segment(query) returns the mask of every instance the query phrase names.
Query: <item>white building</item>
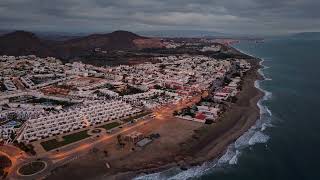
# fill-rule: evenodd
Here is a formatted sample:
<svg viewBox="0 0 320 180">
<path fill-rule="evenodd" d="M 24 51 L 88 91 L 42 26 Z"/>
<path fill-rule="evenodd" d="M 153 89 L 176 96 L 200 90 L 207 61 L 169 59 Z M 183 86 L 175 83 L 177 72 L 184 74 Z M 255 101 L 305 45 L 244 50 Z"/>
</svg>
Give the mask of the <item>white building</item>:
<svg viewBox="0 0 320 180">
<path fill-rule="evenodd" d="M 66 112 L 62 112 L 34 119 L 31 119 L 26 122 L 27 124 L 18 138 L 18 141 L 28 142 L 34 140 L 39 140 L 48 137 L 72 131 L 78 129 L 105 122 L 118 119 L 124 117 L 128 116 L 141 111 L 138 109 L 134 109 L 128 104 L 124 102 L 120 101 L 111 101 L 107 102 L 101 101 L 99 103 L 89 104 L 83 107 L 70 110 Z"/>
<path fill-rule="evenodd" d="M 0 141 L 2 140 L 6 140 L 10 139 L 10 135 L 15 132 L 15 130 L 13 126 L 2 125 L 4 126 L 0 126 Z"/>
<path fill-rule="evenodd" d="M 27 76 L 23 77 L 20 78 L 22 82 L 27 86 L 25 87 L 31 88 L 35 85 Z"/>
<path fill-rule="evenodd" d="M 14 84 L 10 79 L 6 79 L 5 81 L 4 79 L 4 86 L 5 86 L 7 90 L 12 91 L 18 90 L 17 89 L 17 88 Z"/>
</svg>

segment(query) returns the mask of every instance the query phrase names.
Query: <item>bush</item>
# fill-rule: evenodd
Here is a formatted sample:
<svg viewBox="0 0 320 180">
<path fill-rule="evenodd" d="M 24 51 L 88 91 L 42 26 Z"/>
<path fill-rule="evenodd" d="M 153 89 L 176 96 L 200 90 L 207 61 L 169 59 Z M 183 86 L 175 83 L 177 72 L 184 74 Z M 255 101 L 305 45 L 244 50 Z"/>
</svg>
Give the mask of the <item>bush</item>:
<svg viewBox="0 0 320 180">
<path fill-rule="evenodd" d="M 109 123 L 105 125 L 101 126 L 101 128 L 103 128 L 107 130 L 113 129 L 114 128 L 120 125 L 120 123 L 116 122 L 113 122 Z"/>
<path fill-rule="evenodd" d="M 14 145 L 18 147 L 22 150 L 26 152 L 27 153 L 31 154 L 32 155 L 36 155 L 36 152 L 34 151 L 34 147 L 30 144 L 27 145 L 21 142 L 22 143 L 14 142 Z"/>
</svg>

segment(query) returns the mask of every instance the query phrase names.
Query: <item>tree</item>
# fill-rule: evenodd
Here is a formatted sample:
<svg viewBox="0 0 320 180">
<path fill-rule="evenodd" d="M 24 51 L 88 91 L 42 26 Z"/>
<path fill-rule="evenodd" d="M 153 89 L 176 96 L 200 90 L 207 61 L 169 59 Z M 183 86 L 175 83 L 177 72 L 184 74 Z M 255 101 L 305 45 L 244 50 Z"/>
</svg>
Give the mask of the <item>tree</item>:
<svg viewBox="0 0 320 180">
<path fill-rule="evenodd" d="M 161 69 L 163 69 L 167 66 L 163 64 L 162 64 L 158 67 Z"/>
<path fill-rule="evenodd" d="M 104 152 L 105 157 L 108 157 L 109 154 L 107 150 L 102 151 Z"/>
<path fill-rule="evenodd" d="M 16 136 L 14 132 L 13 131 L 10 135 L 10 139 L 13 140 L 14 140 Z"/>
<path fill-rule="evenodd" d="M 161 89 L 163 88 L 159 85 L 157 84 L 153 86 L 155 87 L 153 88 L 157 89 Z"/>
<path fill-rule="evenodd" d="M 231 97 L 231 101 L 232 103 L 236 103 L 237 99 L 238 100 L 236 96 L 232 96 L 234 97 Z"/>
<path fill-rule="evenodd" d="M 17 120 L 17 116 L 18 117 L 16 113 L 14 112 L 10 113 L 7 115 L 7 117 L 10 121 L 11 120 Z"/>
</svg>

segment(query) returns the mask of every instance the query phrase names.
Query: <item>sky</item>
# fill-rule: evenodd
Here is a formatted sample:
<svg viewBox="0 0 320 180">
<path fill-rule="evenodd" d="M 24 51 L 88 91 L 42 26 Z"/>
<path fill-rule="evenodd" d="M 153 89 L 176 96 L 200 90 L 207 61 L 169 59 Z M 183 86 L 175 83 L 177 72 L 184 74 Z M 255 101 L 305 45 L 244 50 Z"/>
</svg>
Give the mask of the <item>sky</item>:
<svg viewBox="0 0 320 180">
<path fill-rule="evenodd" d="M 119 29 L 133 31 L 186 30 L 198 30 L 213 31 L 231 34 L 282 34 L 307 31 L 320 31 L 320 0 L 112 0 L 7 0 L 0 0 L 0 29 L 13 29 L 37 31 L 78 32 L 105 32 Z"/>
</svg>

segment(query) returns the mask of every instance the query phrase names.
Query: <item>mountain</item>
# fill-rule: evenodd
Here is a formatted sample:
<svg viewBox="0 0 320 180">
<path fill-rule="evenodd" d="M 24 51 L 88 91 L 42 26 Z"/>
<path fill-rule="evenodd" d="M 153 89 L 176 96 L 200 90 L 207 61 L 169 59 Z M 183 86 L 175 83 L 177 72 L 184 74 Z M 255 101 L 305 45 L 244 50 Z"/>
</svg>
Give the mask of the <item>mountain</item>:
<svg viewBox="0 0 320 180">
<path fill-rule="evenodd" d="M 86 49 L 95 48 L 99 47 L 103 49 L 128 49 L 135 48 L 135 44 L 132 42 L 136 39 L 147 39 L 146 37 L 142 37 L 130 32 L 126 31 L 116 31 L 111 33 L 105 34 L 95 34 L 87 36 L 74 39 L 68 40 L 63 43 L 63 47 L 70 48 Z"/>
<path fill-rule="evenodd" d="M 36 54 L 39 56 L 50 56 L 54 55 L 50 48 L 51 44 L 46 41 L 40 39 L 34 34 L 30 32 L 22 31 L 16 31 L 0 36 L 0 54 L 4 55 L 17 55 L 15 56 L 21 55 Z"/>
<path fill-rule="evenodd" d="M 16 55 L 14 56 L 34 54 L 41 57 L 46 56 L 52 56 L 65 59 L 75 57 L 86 54 L 90 52 L 96 48 L 100 48 L 104 50 L 121 50 L 151 48 L 158 47 L 162 47 L 162 44 L 159 39 L 151 38 L 140 36 L 131 32 L 125 31 L 115 31 L 111 33 L 103 34 L 94 34 L 82 37 L 74 38 L 62 41 L 51 41 L 42 39 L 38 37 L 34 34 L 30 32 L 22 31 L 17 31 L 0 36 L 0 55 Z"/>
<path fill-rule="evenodd" d="M 136 33 L 144 36 L 161 37 L 175 38 L 176 37 L 194 38 L 199 37 L 223 37 L 228 35 L 218 32 L 211 31 L 193 30 L 162 30 L 157 31 L 141 31 Z"/>
<path fill-rule="evenodd" d="M 6 34 L 11 32 L 13 31 L 0 29 L 0 35 Z"/>
</svg>

